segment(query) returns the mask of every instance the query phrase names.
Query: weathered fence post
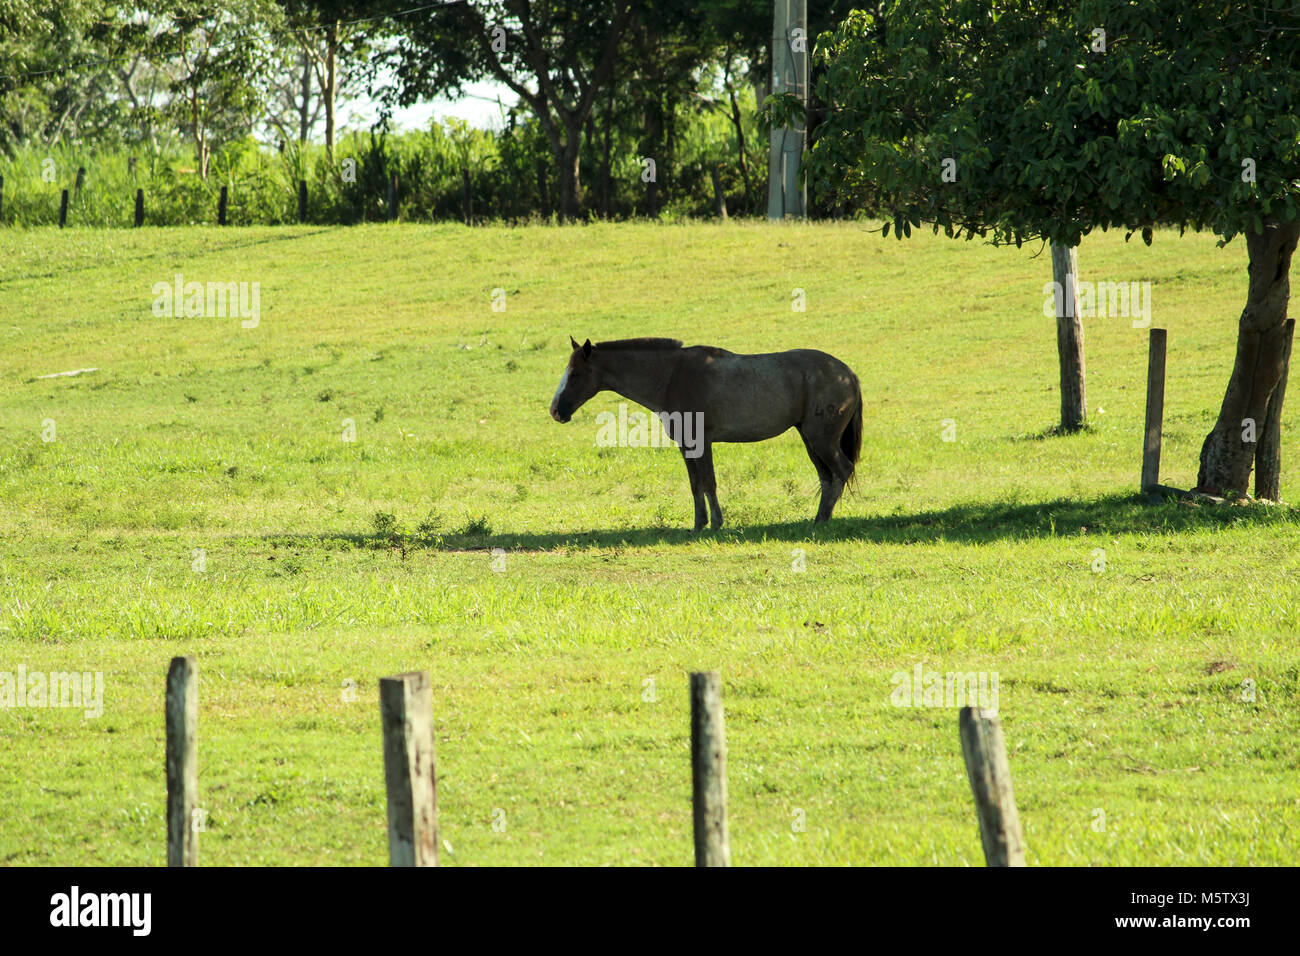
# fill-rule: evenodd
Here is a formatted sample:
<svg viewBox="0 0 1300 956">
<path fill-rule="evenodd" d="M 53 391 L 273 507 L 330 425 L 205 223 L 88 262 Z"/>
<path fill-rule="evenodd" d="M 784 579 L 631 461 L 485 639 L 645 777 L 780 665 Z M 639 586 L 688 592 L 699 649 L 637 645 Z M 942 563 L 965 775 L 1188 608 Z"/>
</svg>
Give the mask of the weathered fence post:
<svg viewBox="0 0 1300 956">
<path fill-rule="evenodd" d="M 720 678 L 718 671 L 692 673 L 690 677 L 691 737 L 695 863 L 697 867 L 730 866 L 730 857 L 727 818 L 726 749 Z"/>
<path fill-rule="evenodd" d="M 1143 493 L 1159 484 L 1159 470 L 1161 453 L 1163 406 L 1166 359 L 1166 329 L 1152 328 L 1149 335 L 1149 352 L 1145 432 L 1141 488 Z"/>
<path fill-rule="evenodd" d="M 165 711 L 166 717 L 167 839 L 168 866 L 198 866 L 198 835 L 195 817 L 197 801 L 197 670 L 195 660 L 189 656 L 172 658 L 167 677 Z"/>
<path fill-rule="evenodd" d="M 396 221 L 398 214 L 398 177 L 396 172 L 390 174 L 387 193 L 387 217 L 389 221 Z"/>
<path fill-rule="evenodd" d="M 218 223 L 221 227 L 227 225 L 228 197 L 228 188 L 225 184 L 220 187 L 218 210 Z"/>
<path fill-rule="evenodd" d="M 469 167 L 462 167 L 463 193 L 463 206 L 464 220 L 466 225 L 472 224 L 473 215 L 472 194 L 472 182 Z"/>
<path fill-rule="evenodd" d="M 306 180 L 300 180 L 298 186 L 298 219 L 301 224 L 307 222 L 307 184 Z"/>
<path fill-rule="evenodd" d="M 969 780 L 975 800 L 986 866 L 1026 866 L 1024 841 L 1013 792 L 1000 721 L 996 713 L 973 707 L 962 707 L 959 718 L 960 738 Z"/>
<path fill-rule="evenodd" d="M 142 188 L 137 188 L 135 199 L 134 220 L 135 227 L 142 227 L 144 223 L 144 193 Z"/>
<path fill-rule="evenodd" d="M 69 191 L 63 188 L 61 195 L 58 224 L 60 228 L 64 228 L 66 223 L 69 198 Z"/>
<path fill-rule="evenodd" d="M 422 671 L 380 679 L 380 699 L 384 746 L 390 866 L 438 866 L 438 845 L 436 786 L 434 761 L 430 677 Z"/>
<path fill-rule="evenodd" d="M 1282 406 L 1285 394 L 1292 351 L 1295 319 L 1287 319 L 1284 325 L 1282 353 L 1283 359 L 1281 376 L 1269 398 L 1265 418 L 1256 451 L 1256 471 L 1255 498 L 1280 501 L 1280 427 Z"/>
</svg>

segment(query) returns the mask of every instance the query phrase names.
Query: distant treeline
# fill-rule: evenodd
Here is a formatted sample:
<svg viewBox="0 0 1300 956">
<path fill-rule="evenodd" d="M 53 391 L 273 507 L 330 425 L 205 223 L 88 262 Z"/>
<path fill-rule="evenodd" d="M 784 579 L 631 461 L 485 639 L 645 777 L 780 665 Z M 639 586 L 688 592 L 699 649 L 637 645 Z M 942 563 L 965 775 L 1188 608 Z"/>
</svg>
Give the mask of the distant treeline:
<svg viewBox="0 0 1300 956">
<path fill-rule="evenodd" d="M 401 220 L 520 221 L 551 219 L 561 214 L 561 199 L 549 149 L 534 122 L 511 122 L 501 131 L 479 130 L 455 120 L 433 124 L 429 131 L 399 133 L 350 132 L 338 139 L 332 158 L 323 145 L 290 143 L 277 152 L 248 137 L 214 148 L 206 179 L 198 175 L 193 154 L 178 143 L 153 151 L 123 144 L 101 147 L 67 144 L 49 148 L 28 146 L 0 159 L 0 225 L 38 226 L 57 223 L 63 190 L 68 190 L 68 226 L 122 227 L 133 224 L 137 189 L 144 192 L 145 225 L 216 224 L 221 187 L 227 190 L 227 222 L 232 225 L 299 222 L 299 183 L 307 183 L 306 222 L 347 224 L 390 219 L 390 184 L 396 179 L 396 216 Z M 666 170 L 656 162 L 653 173 L 630 144 L 612 144 L 608 159 L 597 145 L 583 151 L 582 164 L 593 172 L 585 191 L 584 218 L 689 217 L 717 215 L 713 172 L 732 215 L 764 208 L 766 179 L 748 192 L 727 155 L 734 146 L 728 120 L 713 114 L 697 113 L 679 126 L 675 166 Z"/>
<path fill-rule="evenodd" d="M 136 189 L 144 191 L 145 223 L 215 222 L 219 190 L 226 187 L 231 223 L 273 223 L 299 219 L 299 182 L 307 182 L 307 220 L 343 223 L 388 218 L 388 186 L 396 174 L 401 218 L 483 220 L 656 216 L 753 215 L 765 212 L 770 148 L 762 111 L 772 89 L 773 0 L 474 0 L 424 5 L 405 0 L 231 0 L 217 6 L 198 0 L 0 0 L 0 223 L 32 225 L 57 221 L 63 189 L 68 189 L 68 224 L 129 225 L 134 221 Z M 501 131 L 483 132 L 455 122 L 416 132 L 392 133 L 386 120 L 398 107 L 458 94 L 483 80 L 508 90 L 518 105 L 503 110 Z M 803 45 L 837 22 L 847 1 L 811 0 Z M 376 106 L 379 118 L 343 119 L 350 106 Z"/>
</svg>

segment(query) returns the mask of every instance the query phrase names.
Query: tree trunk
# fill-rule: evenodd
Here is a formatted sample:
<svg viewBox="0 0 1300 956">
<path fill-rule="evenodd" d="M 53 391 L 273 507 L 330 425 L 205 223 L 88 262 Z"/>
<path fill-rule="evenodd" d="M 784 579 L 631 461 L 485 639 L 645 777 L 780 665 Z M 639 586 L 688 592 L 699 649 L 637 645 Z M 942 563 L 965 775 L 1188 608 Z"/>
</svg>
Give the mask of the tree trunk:
<svg viewBox="0 0 1300 956">
<path fill-rule="evenodd" d="M 659 173 L 661 167 L 666 167 L 665 158 L 662 154 L 664 124 L 662 110 L 662 101 L 654 90 L 648 90 L 645 107 L 642 146 L 642 158 L 652 159 L 655 163 L 655 176 L 645 186 L 643 213 L 651 217 L 657 217 L 659 213 Z"/>
<path fill-rule="evenodd" d="M 305 144 L 309 141 L 311 124 L 312 72 L 311 58 L 304 50 L 302 54 L 302 72 L 300 80 L 299 123 L 298 140 L 300 144 Z"/>
<path fill-rule="evenodd" d="M 559 157 L 559 185 L 560 189 L 559 204 L 562 219 L 568 221 L 579 219 L 581 205 L 580 198 L 581 192 L 580 171 L 581 121 L 575 118 L 565 123 L 565 138 Z"/>
<path fill-rule="evenodd" d="M 464 220 L 466 225 L 471 225 L 473 220 L 472 189 L 471 175 L 468 166 L 462 166 L 463 200 L 463 210 Z"/>
<path fill-rule="evenodd" d="M 326 126 L 325 133 L 327 156 L 332 160 L 335 144 L 336 133 L 335 124 L 335 108 L 337 89 L 337 55 L 339 44 L 339 22 L 331 21 L 327 29 L 326 70 L 326 81 L 323 93 Z"/>
<path fill-rule="evenodd" d="M 674 186 L 674 172 L 676 168 L 676 113 L 669 95 L 669 90 L 666 85 L 661 94 L 665 101 L 661 111 L 665 119 L 664 157 L 658 171 L 662 184 L 659 200 L 661 207 L 666 199 L 671 199 Z"/>
<path fill-rule="evenodd" d="M 611 215 L 611 129 L 614 112 L 614 87 L 612 79 L 609 88 L 608 104 L 604 118 L 603 145 L 602 186 L 601 192 L 602 200 L 602 216 L 608 220 Z"/>
<path fill-rule="evenodd" d="M 1288 318 L 1284 327 L 1283 364 L 1282 375 L 1269 400 L 1265 422 L 1260 433 L 1256 459 L 1255 496 L 1260 499 L 1280 502 L 1280 474 L 1281 468 L 1280 445 L 1280 432 L 1281 412 L 1287 383 L 1295 320 Z"/>
<path fill-rule="evenodd" d="M 206 181 L 208 173 L 209 149 L 205 126 L 201 119 L 199 112 L 197 93 L 193 93 L 190 100 L 191 112 L 191 129 L 195 142 L 197 164 L 201 180 Z"/>
<path fill-rule="evenodd" d="M 1216 424 L 1205 440 L 1201 451 L 1197 490 L 1220 496 L 1246 493 L 1257 446 L 1256 438 L 1268 415 L 1270 398 L 1284 371 L 1285 322 L 1289 297 L 1289 268 L 1300 232 L 1300 219 L 1283 224 L 1271 219 L 1260 232 L 1246 231 L 1249 285 L 1247 301 L 1239 322 L 1235 363 Z"/>
<path fill-rule="evenodd" d="M 552 208 L 548 192 L 547 173 L 544 162 L 539 158 L 536 163 L 536 171 L 539 199 L 542 214 L 544 218 L 549 219 L 552 214 Z"/>
<path fill-rule="evenodd" d="M 156 128 L 153 118 L 154 114 L 153 110 L 144 110 L 143 114 L 145 118 L 145 127 L 151 146 L 151 175 L 155 166 L 155 160 L 160 151 Z M 151 107 L 154 102 L 157 89 L 159 73 L 155 71 L 151 78 L 150 87 L 147 102 Z"/>
<path fill-rule="evenodd" d="M 715 211 L 719 219 L 726 222 L 728 218 L 728 213 L 726 205 L 725 194 L 721 182 L 720 173 L 718 165 L 711 165 L 710 170 L 711 180 L 715 198 Z"/>
<path fill-rule="evenodd" d="M 738 161 L 744 189 L 747 208 L 752 202 L 751 187 L 746 154 L 746 148 L 741 111 L 735 89 L 728 85 L 732 121 L 736 131 L 738 150 Z"/>
<path fill-rule="evenodd" d="M 1083 331 L 1079 308 L 1077 270 L 1077 249 L 1052 242 L 1051 247 L 1053 277 L 1057 291 L 1057 337 L 1061 402 L 1060 431 L 1067 433 L 1078 431 L 1086 422 L 1086 393 Z"/>
</svg>

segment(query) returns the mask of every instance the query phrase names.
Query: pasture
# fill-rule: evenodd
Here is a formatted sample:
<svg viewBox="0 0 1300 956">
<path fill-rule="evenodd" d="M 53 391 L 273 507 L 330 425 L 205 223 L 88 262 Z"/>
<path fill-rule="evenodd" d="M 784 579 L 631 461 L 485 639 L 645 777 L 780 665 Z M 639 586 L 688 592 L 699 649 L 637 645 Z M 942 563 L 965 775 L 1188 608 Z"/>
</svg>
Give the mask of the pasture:
<svg viewBox="0 0 1300 956">
<path fill-rule="evenodd" d="M 382 864 L 387 857 L 376 679 L 415 668 L 432 673 L 444 864 L 687 864 L 692 859 L 687 672 L 720 669 L 728 731 L 732 862 L 736 864 L 982 864 L 953 708 L 892 705 L 896 672 L 994 672 L 1030 865 L 1293 864 L 1300 821 L 1300 521 L 1289 507 L 1141 506 L 1138 497 L 1147 336 L 1126 318 L 1085 319 L 1090 429 L 1058 437 L 1055 321 L 1042 315 L 1049 256 L 920 234 L 901 243 L 859 223 L 465 227 L 454 226 L 0 231 L 0 670 L 104 672 L 103 716 L 58 709 L 0 709 L 0 862 L 12 864 L 160 864 L 165 861 L 162 692 L 168 659 L 190 653 L 200 662 L 199 760 L 203 864 Z M 821 347 L 860 375 L 866 415 L 857 483 L 827 526 L 812 526 L 819 485 L 798 436 L 715 449 L 724 530 L 693 535 L 685 469 L 674 448 L 596 448 L 596 416 L 622 400 L 605 392 L 560 426 L 546 414 L 574 335 L 580 341 L 658 334 L 748 352 Z M 1152 281 L 1153 324 L 1170 330 L 1163 482 L 1187 488 L 1226 384 L 1245 287 L 1245 246 L 1163 230 L 1150 247 L 1098 232 L 1079 248 L 1083 280 Z M 152 286 L 184 279 L 260 283 L 260 321 L 154 316 Z M 1283 497 L 1300 496 L 1295 397 L 1283 421 Z"/>
</svg>

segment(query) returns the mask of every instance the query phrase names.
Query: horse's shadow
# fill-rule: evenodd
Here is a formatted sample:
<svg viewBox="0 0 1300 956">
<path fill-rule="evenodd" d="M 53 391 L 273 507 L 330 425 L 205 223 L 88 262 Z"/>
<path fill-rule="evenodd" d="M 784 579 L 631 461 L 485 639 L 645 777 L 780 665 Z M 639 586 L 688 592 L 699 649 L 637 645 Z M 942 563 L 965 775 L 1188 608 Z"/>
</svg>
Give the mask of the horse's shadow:
<svg viewBox="0 0 1300 956">
<path fill-rule="evenodd" d="M 858 541 L 896 545 L 940 543 L 985 544 L 996 541 L 1085 535 L 1168 534 L 1232 524 L 1300 523 L 1300 509 L 1284 506 L 1243 506 L 1199 504 L 1171 499 L 1162 504 L 1147 504 L 1138 494 L 1116 495 L 1087 499 L 1057 499 L 1030 503 L 1020 500 L 960 503 L 943 509 L 836 518 L 825 524 L 814 524 L 811 520 L 728 526 L 719 531 L 694 533 L 685 528 L 664 527 L 569 530 L 548 532 L 452 533 L 426 538 L 392 538 L 369 534 L 329 533 L 309 535 L 272 535 L 279 543 L 344 543 L 348 546 L 396 547 L 406 551 L 458 552 L 483 550 L 528 551 L 580 550 L 663 545 L 689 545 L 700 541 L 741 542 L 825 542 Z"/>
</svg>

